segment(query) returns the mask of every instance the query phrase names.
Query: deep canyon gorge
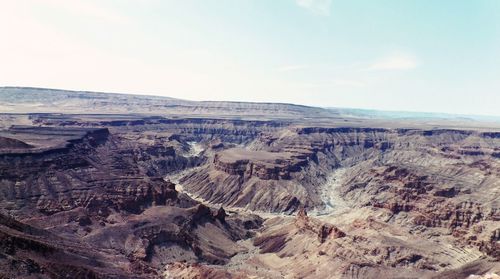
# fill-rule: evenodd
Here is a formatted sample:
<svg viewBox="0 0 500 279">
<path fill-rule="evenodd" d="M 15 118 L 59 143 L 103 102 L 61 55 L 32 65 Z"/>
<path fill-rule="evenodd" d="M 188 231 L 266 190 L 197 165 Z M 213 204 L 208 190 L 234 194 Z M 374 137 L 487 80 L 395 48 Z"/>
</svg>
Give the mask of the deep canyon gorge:
<svg viewBox="0 0 500 279">
<path fill-rule="evenodd" d="M 498 123 L 433 119 L 383 119 L 347 116 L 340 111 L 284 104 L 221 102 L 198 102 L 156 97 L 28 88 L 1 88 L 0 138 L 0 278 L 78 278 L 467 278 L 472 275 L 500 274 L 500 128 Z"/>
</svg>

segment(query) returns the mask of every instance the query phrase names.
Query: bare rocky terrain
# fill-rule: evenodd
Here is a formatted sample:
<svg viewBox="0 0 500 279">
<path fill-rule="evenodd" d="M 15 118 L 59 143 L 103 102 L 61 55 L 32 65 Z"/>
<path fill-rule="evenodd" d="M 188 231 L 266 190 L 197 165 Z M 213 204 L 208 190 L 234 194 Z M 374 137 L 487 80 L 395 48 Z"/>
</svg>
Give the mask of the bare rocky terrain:
<svg viewBox="0 0 500 279">
<path fill-rule="evenodd" d="M 0 278 L 476 278 L 500 275 L 500 128 L 498 123 L 450 119 L 380 119 L 343 115 L 340 111 L 284 104 L 186 101 L 159 97 L 8 87 L 0 89 L 0 177 Z"/>
</svg>

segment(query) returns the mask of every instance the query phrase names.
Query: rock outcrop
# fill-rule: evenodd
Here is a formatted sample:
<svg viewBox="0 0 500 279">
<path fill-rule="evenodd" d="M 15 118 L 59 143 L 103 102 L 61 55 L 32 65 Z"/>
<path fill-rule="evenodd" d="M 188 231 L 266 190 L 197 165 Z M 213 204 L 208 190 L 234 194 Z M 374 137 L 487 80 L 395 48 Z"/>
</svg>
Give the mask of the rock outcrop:
<svg viewBox="0 0 500 279">
<path fill-rule="evenodd" d="M 38 276 L 49 278 L 71 273 L 76 278 L 156 278 L 163 265 L 183 260 L 191 263 L 202 262 L 222 265 L 231 257 L 242 250 L 237 241 L 251 236 L 250 231 L 259 227 L 262 222 L 257 216 L 251 217 L 229 216 L 222 208 L 218 210 L 207 207 L 176 191 L 174 184 L 156 175 L 186 168 L 203 160 L 198 156 L 182 156 L 186 144 L 180 140 L 167 140 L 172 135 L 157 135 L 150 137 L 148 132 L 131 132 L 125 129 L 119 132 L 105 128 L 53 127 L 15 127 L 3 132 L 32 143 L 32 147 L 23 149 L 1 149 L 0 154 L 0 210 L 14 216 L 10 218 L 0 215 L 0 253 L 5 260 L 0 260 L 2 268 L 0 275 L 9 277 Z M 33 224 L 28 226 L 21 222 Z"/>
</svg>

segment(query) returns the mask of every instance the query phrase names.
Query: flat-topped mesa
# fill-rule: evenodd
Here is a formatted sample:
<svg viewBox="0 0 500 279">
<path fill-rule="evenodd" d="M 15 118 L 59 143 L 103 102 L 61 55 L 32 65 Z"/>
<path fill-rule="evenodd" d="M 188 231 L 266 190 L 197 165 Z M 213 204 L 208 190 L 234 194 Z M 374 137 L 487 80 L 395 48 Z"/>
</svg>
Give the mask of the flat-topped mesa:
<svg viewBox="0 0 500 279">
<path fill-rule="evenodd" d="M 15 149 L 13 150 L 24 149 L 28 149 L 34 147 L 22 141 L 15 139 L 7 137 L 1 137 L 0 135 L 0 150 L 10 150 Z"/>
<path fill-rule="evenodd" d="M 5 148 L 0 148 L 0 155 L 8 156 L 37 155 L 67 151 L 76 144 L 86 141 L 91 145 L 95 145 L 103 142 L 109 137 L 109 130 L 106 128 L 93 128 L 71 127 L 44 127 L 30 126 L 14 125 L 8 130 L 0 134 L 0 138 L 4 139 L 9 138 L 8 142 L 11 143 Z M 15 146 L 12 145 L 15 140 Z"/>
<path fill-rule="evenodd" d="M 289 152 L 282 152 L 256 151 L 239 148 L 233 148 L 231 149 L 225 150 L 215 155 L 213 163 L 216 169 L 232 175 L 238 175 L 246 177 L 250 177 L 255 176 L 264 180 L 287 180 L 291 179 L 291 173 L 298 172 L 303 166 L 307 165 L 307 157 L 302 154 L 296 154 L 299 156 Z"/>
</svg>

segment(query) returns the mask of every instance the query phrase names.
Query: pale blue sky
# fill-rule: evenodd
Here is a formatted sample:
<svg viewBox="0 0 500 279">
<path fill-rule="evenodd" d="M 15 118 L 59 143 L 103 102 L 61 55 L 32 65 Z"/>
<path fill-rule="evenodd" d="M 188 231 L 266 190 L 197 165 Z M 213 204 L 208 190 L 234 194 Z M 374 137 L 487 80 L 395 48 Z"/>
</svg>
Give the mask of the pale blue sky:
<svg viewBox="0 0 500 279">
<path fill-rule="evenodd" d="M 197 100 L 222 100 L 287 102 L 328 107 L 345 107 L 472 114 L 500 115 L 500 1 L 494 0 L 364 0 L 180 0 L 176 1 L 160 0 L 0 0 L 0 85 L 34 86 L 82 90 L 151 94 Z"/>
</svg>

